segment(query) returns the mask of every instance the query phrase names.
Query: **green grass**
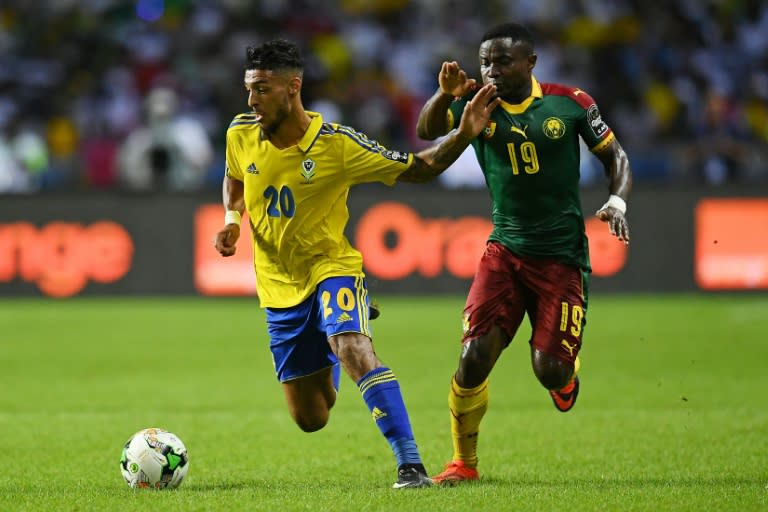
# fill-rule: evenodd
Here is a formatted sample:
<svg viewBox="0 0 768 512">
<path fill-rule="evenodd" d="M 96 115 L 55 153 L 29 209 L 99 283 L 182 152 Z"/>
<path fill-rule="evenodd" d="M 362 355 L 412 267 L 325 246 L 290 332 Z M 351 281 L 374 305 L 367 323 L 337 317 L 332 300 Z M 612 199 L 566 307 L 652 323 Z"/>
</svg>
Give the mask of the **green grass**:
<svg viewBox="0 0 768 512">
<path fill-rule="evenodd" d="M 691 510 L 768 510 L 768 297 L 764 295 L 722 296 L 595 296 L 591 298 L 582 359 L 582 391 L 577 407 L 567 415 L 556 412 L 529 368 L 526 327 L 502 357 L 491 378 L 491 404 L 482 426 L 480 442 L 481 483 L 461 487 L 401 492 L 389 488 L 394 478 L 394 458 L 374 425 L 353 383 L 345 377 L 329 425 L 319 433 L 305 434 L 292 424 L 273 373 L 262 313 L 254 299 L 79 299 L 64 301 L 21 299 L 0 301 L 0 510 L 365 510 L 471 511 Z M 377 354 L 398 374 L 424 461 L 434 473 L 451 457 L 446 391 L 458 357 L 463 297 L 407 298 L 379 297 L 384 314 L 373 324 Z M 136 429 L 158 425 L 176 432 L 188 446 L 192 466 L 185 482 L 176 492 L 133 491 L 124 484 L 117 465 L 122 444 Z"/>
</svg>

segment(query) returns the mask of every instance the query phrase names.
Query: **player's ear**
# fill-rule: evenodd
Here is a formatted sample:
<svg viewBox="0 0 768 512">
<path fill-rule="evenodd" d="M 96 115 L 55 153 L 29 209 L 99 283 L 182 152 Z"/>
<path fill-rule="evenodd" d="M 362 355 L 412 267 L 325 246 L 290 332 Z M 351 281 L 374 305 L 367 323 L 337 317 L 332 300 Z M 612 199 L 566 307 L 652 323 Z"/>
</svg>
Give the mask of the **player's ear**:
<svg viewBox="0 0 768 512">
<path fill-rule="evenodd" d="M 302 81 L 301 77 L 295 75 L 290 78 L 288 84 L 288 90 L 291 95 L 296 95 L 300 93 Z"/>
<path fill-rule="evenodd" d="M 537 56 L 535 53 L 531 53 L 528 58 L 528 67 L 529 71 L 533 70 L 536 64 L 537 60 Z"/>
</svg>

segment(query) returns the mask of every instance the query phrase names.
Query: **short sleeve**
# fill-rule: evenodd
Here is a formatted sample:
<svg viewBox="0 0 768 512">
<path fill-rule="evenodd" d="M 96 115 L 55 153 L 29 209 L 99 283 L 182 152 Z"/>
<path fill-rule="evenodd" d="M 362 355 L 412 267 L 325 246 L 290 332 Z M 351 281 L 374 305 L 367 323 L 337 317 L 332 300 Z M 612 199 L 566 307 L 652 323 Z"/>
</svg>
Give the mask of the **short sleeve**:
<svg viewBox="0 0 768 512">
<path fill-rule="evenodd" d="M 582 110 L 577 122 L 578 131 L 586 144 L 592 152 L 598 151 L 613 140 L 614 136 L 612 131 L 602 118 L 600 111 L 595 101 L 589 96 L 584 93 L 581 95 L 585 101 L 580 103 Z"/>
<path fill-rule="evenodd" d="M 369 138 L 364 134 L 345 126 L 336 126 L 336 136 L 342 137 L 344 173 L 351 185 L 370 182 L 380 182 L 390 185 L 394 184 L 397 177 L 409 168 L 413 160 L 413 153 L 388 149 L 377 142 Z"/>
<path fill-rule="evenodd" d="M 229 130 L 226 136 L 225 163 L 225 175 L 230 178 L 240 181 L 243 181 L 243 170 L 239 164 L 238 157 L 239 151 L 238 138 L 233 131 Z"/>
</svg>

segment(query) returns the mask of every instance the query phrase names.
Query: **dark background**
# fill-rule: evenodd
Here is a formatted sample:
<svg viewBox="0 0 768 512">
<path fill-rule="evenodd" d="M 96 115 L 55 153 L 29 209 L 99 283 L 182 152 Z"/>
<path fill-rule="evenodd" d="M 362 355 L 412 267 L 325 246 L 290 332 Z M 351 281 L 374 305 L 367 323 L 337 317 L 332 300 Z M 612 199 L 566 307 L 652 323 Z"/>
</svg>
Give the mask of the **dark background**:
<svg viewBox="0 0 768 512">
<path fill-rule="evenodd" d="M 87 194 L 27 197 L 9 196 L 0 200 L 0 233 L 16 222 L 29 222 L 40 228 L 54 221 L 74 222 L 86 225 L 105 220 L 117 222 L 129 232 L 134 244 L 131 270 L 121 280 L 106 284 L 90 282 L 82 294 L 130 294 L 134 295 L 197 294 L 194 282 L 195 247 L 194 214 L 201 204 L 218 204 L 217 194 L 111 194 Z M 734 186 L 710 189 L 651 186 L 641 186 L 636 189 L 629 214 L 632 239 L 625 264 L 619 272 L 608 277 L 592 276 L 591 292 L 691 292 L 698 289 L 694 276 L 694 211 L 698 202 L 704 197 L 758 197 L 761 191 L 750 188 Z M 457 218 L 467 216 L 488 217 L 489 200 L 485 191 L 466 191 L 425 189 L 411 185 L 397 185 L 393 188 L 374 186 L 354 191 L 349 200 L 351 222 L 346 233 L 353 242 L 358 221 L 368 209 L 383 201 L 396 201 L 410 206 L 424 218 Z M 403 279 L 392 281 L 381 279 L 369 273 L 369 283 L 372 293 L 393 293 L 424 294 L 443 292 L 465 293 L 470 281 L 453 277 L 446 271 L 433 278 L 427 278 L 415 273 Z M 36 285 L 16 277 L 0 284 L 0 295 L 41 295 Z M 604 202 L 605 192 L 588 190 L 582 195 L 585 212 L 595 211 Z M 757 236 L 765 237 L 768 226 L 755 226 L 750 230 Z M 0 258 L 19 258 L 19 252 L 5 250 Z M 215 233 L 207 233 L 202 243 L 207 244 Z M 21 250 L 34 251 L 35 247 L 24 246 Z M 243 247 L 248 247 L 249 239 L 243 238 Z M 253 279 L 249 272 L 243 279 Z"/>
</svg>

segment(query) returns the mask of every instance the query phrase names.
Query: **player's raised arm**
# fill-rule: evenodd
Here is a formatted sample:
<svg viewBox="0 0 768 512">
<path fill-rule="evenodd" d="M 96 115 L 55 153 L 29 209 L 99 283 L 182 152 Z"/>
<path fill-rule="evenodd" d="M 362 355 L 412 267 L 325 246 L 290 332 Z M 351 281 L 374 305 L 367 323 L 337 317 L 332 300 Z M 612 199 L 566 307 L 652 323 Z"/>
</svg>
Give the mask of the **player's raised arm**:
<svg viewBox="0 0 768 512">
<path fill-rule="evenodd" d="M 214 242 L 217 250 L 221 255 L 226 257 L 234 255 L 236 251 L 236 244 L 240 234 L 240 222 L 242 214 L 245 210 L 244 199 L 244 184 L 240 181 L 225 175 L 222 187 L 223 203 L 226 209 L 225 218 L 225 225 L 217 234 Z"/>
<path fill-rule="evenodd" d="M 468 78 L 465 71 L 460 68 L 457 62 L 443 62 L 438 78 L 439 86 L 437 91 L 425 104 L 420 112 L 417 123 L 417 133 L 420 138 L 428 140 L 433 140 L 448 133 L 452 127 L 449 124 L 447 113 L 451 103 L 455 98 L 464 96 L 477 86 L 476 80 Z"/>
<path fill-rule="evenodd" d="M 632 175 L 627 155 L 618 141 L 616 138 L 603 149 L 595 153 L 602 163 L 609 180 L 609 200 L 595 213 L 600 220 L 608 223 L 611 234 L 628 245 L 630 239 L 628 223 L 625 216 L 627 207 L 627 203 L 632 187 Z"/>
<path fill-rule="evenodd" d="M 494 98 L 497 86 L 489 84 L 481 88 L 472 100 L 466 104 L 459 127 L 451 132 L 448 136 L 439 143 L 416 154 L 411 165 L 407 170 L 397 177 L 397 181 L 417 183 L 427 182 L 433 179 L 446 169 L 458 158 L 471 142 L 486 126 L 492 112 L 500 102 L 500 98 Z"/>
</svg>

